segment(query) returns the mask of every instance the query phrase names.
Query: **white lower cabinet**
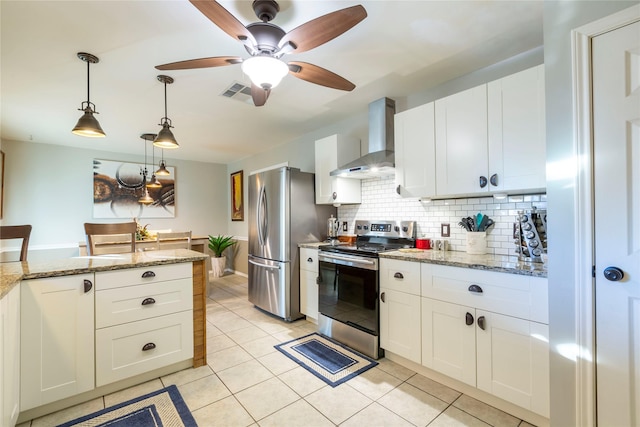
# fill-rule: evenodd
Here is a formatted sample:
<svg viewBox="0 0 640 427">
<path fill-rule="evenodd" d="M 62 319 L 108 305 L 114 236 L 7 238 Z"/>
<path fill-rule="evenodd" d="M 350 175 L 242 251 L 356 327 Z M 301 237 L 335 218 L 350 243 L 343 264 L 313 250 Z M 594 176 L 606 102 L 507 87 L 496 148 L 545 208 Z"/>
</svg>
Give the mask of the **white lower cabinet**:
<svg viewBox="0 0 640 427">
<path fill-rule="evenodd" d="M 420 263 L 386 259 L 380 259 L 380 346 L 384 349 L 399 355 L 409 360 L 420 363 L 421 357 L 420 341 L 421 337 L 420 322 L 421 313 L 420 300 Z"/>
<path fill-rule="evenodd" d="M 318 249 L 308 248 L 300 248 L 300 312 L 310 318 L 317 320 L 318 316 L 318 286 L 316 281 L 318 274 Z"/>
<path fill-rule="evenodd" d="M 21 390 L 20 405 L 21 411 L 33 408 L 87 391 L 94 389 L 94 301 L 93 274 L 85 274 L 52 278 L 25 280 L 21 284 L 21 375 Z"/>
<path fill-rule="evenodd" d="M 0 425 L 4 426 L 13 427 L 16 423 L 20 410 L 19 406 L 20 390 L 20 318 L 20 287 L 16 286 L 0 300 L 0 379 Z"/>
</svg>

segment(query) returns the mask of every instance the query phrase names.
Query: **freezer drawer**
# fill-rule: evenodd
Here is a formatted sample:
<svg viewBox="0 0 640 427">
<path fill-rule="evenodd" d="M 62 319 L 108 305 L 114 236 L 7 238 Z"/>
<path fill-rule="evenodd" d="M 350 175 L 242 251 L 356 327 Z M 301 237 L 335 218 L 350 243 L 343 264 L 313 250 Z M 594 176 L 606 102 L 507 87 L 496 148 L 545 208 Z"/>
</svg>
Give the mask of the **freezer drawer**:
<svg viewBox="0 0 640 427">
<path fill-rule="evenodd" d="M 292 321 L 302 317 L 300 311 L 299 290 L 299 281 L 295 281 L 298 285 L 292 285 L 291 274 L 291 263 L 268 260 L 249 255 L 249 266 L 248 270 L 249 280 L 248 296 L 249 301 L 258 307 L 287 321 Z"/>
</svg>

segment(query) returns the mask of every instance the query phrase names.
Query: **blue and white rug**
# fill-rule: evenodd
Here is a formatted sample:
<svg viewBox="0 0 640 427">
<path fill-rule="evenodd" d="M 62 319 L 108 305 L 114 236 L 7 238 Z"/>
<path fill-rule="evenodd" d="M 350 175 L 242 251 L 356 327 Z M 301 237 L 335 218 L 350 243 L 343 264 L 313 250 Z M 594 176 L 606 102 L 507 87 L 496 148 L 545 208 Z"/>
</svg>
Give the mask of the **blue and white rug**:
<svg viewBox="0 0 640 427">
<path fill-rule="evenodd" d="M 59 427 L 160 427 L 198 427 L 175 384 L 168 387 L 79 418 L 60 425 Z"/>
<path fill-rule="evenodd" d="M 284 343 L 273 346 L 278 350 L 310 372 L 333 387 L 345 382 L 378 364 L 378 362 L 356 352 L 343 345 L 316 333 L 312 334 Z"/>
</svg>

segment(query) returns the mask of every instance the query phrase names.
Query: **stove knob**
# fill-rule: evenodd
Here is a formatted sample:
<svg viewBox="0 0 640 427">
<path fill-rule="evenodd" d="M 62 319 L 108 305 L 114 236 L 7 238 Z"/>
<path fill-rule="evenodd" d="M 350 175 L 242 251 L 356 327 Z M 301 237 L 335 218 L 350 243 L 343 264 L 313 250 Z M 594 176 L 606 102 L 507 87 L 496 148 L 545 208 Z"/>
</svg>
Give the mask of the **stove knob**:
<svg viewBox="0 0 640 427">
<path fill-rule="evenodd" d="M 369 227 L 366 225 L 364 225 L 363 228 L 364 230 L 368 230 Z"/>
<path fill-rule="evenodd" d="M 356 227 L 359 231 L 360 229 L 361 231 L 362 227 L 361 225 L 357 225 Z"/>
<path fill-rule="evenodd" d="M 408 231 L 408 227 L 407 226 L 403 226 L 402 228 L 403 232 L 407 232 Z"/>
<path fill-rule="evenodd" d="M 395 232 L 399 232 L 400 229 L 399 226 L 395 226 L 394 228 Z"/>
</svg>

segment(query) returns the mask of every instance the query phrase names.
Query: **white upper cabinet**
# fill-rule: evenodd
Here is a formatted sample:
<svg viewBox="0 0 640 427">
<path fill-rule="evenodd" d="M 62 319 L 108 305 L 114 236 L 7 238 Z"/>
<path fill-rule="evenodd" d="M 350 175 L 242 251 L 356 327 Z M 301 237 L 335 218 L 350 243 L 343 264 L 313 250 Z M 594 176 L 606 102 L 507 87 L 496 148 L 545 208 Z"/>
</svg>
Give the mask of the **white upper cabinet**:
<svg viewBox="0 0 640 427">
<path fill-rule="evenodd" d="M 316 204 L 357 204 L 361 203 L 361 181 L 358 179 L 335 177 L 330 176 L 330 172 L 336 169 L 340 166 L 360 157 L 360 143 L 359 139 L 350 137 L 343 135 L 332 135 L 315 142 L 315 176 Z"/>
<path fill-rule="evenodd" d="M 396 191 L 403 197 L 431 197 L 436 194 L 435 149 L 435 128 L 434 103 L 432 102 L 396 114 L 394 118 L 395 140 L 395 171 Z"/>
<path fill-rule="evenodd" d="M 544 66 L 540 65 L 480 86 L 435 101 L 436 195 L 441 197 L 473 195 L 502 192 L 527 192 L 544 191 L 546 187 L 546 175 L 544 83 Z"/>
<path fill-rule="evenodd" d="M 502 191 L 544 189 L 546 185 L 546 159 L 544 75 L 544 66 L 540 65 L 489 83 L 487 87 L 488 95 L 488 130 L 489 152 L 489 176 L 495 175 L 496 186 L 490 183 L 489 191 Z"/>
<path fill-rule="evenodd" d="M 487 191 L 488 183 L 481 183 L 483 177 L 487 181 L 488 159 L 487 128 L 487 96 L 486 85 L 482 85 L 435 101 L 436 190 L 437 196 L 461 195 Z"/>
</svg>

